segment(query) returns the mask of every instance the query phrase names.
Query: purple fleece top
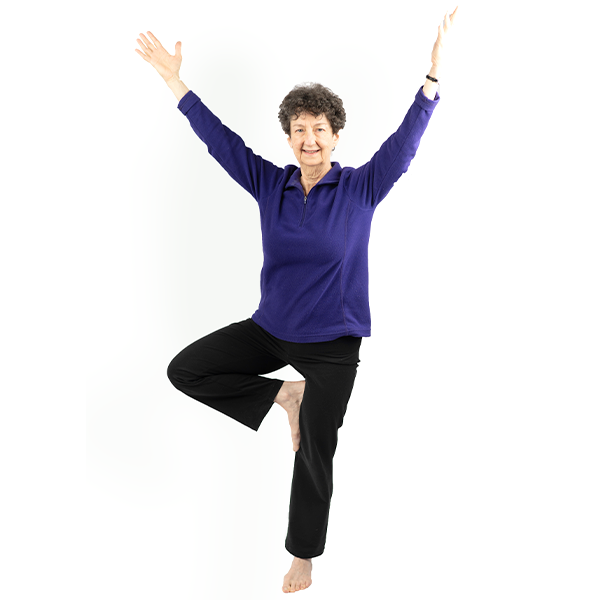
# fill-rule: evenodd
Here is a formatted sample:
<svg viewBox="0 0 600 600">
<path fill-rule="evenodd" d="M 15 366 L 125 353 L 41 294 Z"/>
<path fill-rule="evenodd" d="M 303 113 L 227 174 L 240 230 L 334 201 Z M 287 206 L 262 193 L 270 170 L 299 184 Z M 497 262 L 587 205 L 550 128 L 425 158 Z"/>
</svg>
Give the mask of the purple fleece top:
<svg viewBox="0 0 600 600">
<path fill-rule="evenodd" d="M 328 341 L 343 336 L 367 337 L 372 334 L 368 290 L 368 243 L 374 210 L 409 166 L 439 99 L 438 93 L 432 101 L 424 95 L 421 87 L 398 130 L 387 139 L 369 162 L 358 168 L 343 167 L 332 161 L 332 168 L 305 196 L 300 181 L 301 169 L 294 164 L 281 168 L 253 153 L 239 136 L 226 127 L 203 103 L 193 91 L 188 91 L 176 106 L 188 119 L 194 131 L 207 146 L 209 152 L 236 182 L 251 194 L 257 202 L 260 215 L 264 261 L 260 278 L 261 300 L 251 319 L 280 340 L 299 343 Z"/>
</svg>

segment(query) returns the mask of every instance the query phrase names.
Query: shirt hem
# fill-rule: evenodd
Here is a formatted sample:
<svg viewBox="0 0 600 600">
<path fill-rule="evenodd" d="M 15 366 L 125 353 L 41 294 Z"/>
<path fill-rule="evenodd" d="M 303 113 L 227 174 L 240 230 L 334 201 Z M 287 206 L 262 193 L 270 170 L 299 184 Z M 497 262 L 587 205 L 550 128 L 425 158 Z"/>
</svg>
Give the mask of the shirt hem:
<svg viewBox="0 0 600 600">
<path fill-rule="evenodd" d="M 308 334 L 291 336 L 285 333 L 276 332 L 275 330 L 264 327 L 253 314 L 252 320 L 268 333 L 280 340 L 295 343 L 310 343 L 326 341 L 331 341 L 340 337 L 348 336 L 357 337 L 371 337 L 371 329 L 369 328 L 345 329 L 344 331 L 328 333 L 329 334 Z"/>
</svg>

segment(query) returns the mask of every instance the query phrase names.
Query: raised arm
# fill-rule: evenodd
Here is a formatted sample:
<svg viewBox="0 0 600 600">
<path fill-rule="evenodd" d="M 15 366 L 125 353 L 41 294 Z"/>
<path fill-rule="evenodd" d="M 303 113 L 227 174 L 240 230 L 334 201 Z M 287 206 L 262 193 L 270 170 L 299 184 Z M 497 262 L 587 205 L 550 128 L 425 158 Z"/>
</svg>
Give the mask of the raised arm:
<svg viewBox="0 0 600 600">
<path fill-rule="evenodd" d="M 173 92 L 178 101 L 178 108 L 188 119 L 194 131 L 207 146 L 209 152 L 236 182 L 238 183 L 260 203 L 261 199 L 267 197 L 284 171 L 256 154 L 246 146 L 241 138 L 222 123 L 202 102 L 198 96 L 189 90 L 179 77 L 179 71 L 182 63 L 181 42 L 176 42 L 175 55 L 169 54 L 154 35 L 148 30 L 149 39 L 142 33 L 137 41 L 143 51 L 135 50 L 154 67 Z"/>
<path fill-rule="evenodd" d="M 451 15 L 447 12 L 444 20 L 438 28 L 438 35 L 431 54 L 432 66 L 424 84 L 417 93 L 414 101 L 397 131 L 387 139 L 369 162 L 350 173 L 345 181 L 346 189 L 351 199 L 363 208 L 374 208 L 387 195 L 401 175 L 406 172 L 416 152 L 433 112 L 439 101 L 438 84 L 430 79 L 438 79 L 441 68 L 444 49 L 444 44 L 448 39 L 448 35 L 455 21 L 458 10 L 458 5 Z"/>
<path fill-rule="evenodd" d="M 428 75 L 434 79 L 438 79 L 441 72 L 441 67 L 444 54 L 444 44 L 450 39 L 449 36 L 453 25 L 456 23 L 458 11 L 458 4 L 453 13 L 447 12 L 443 21 L 438 27 L 438 35 L 433 48 L 431 57 L 432 65 Z M 438 84 L 427 77 L 423 87 L 423 94 L 432 101 L 438 88 Z"/>
<path fill-rule="evenodd" d="M 346 191 L 353 202 L 362 208 L 373 210 L 390 191 L 395 183 L 408 168 L 418 149 L 420 142 L 435 108 L 440 99 L 437 93 L 434 100 L 428 99 L 420 87 L 413 102 L 398 129 L 384 142 L 380 148 L 367 163 L 356 169 L 350 171 L 344 181 Z"/>
<path fill-rule="evenodd" d="M 274 190 L 278 182 L 284 174 L 284 170 L 259 156 L 246 146 L 241 137 L 222 123 L 192 90 L 188 92 L 178 103 L 178 108 L 188 119 L 193 130 L 206 145 L 209 152 L 234 180 L 238 183 L 259 202 L 267 199 Z"/>
</svg>

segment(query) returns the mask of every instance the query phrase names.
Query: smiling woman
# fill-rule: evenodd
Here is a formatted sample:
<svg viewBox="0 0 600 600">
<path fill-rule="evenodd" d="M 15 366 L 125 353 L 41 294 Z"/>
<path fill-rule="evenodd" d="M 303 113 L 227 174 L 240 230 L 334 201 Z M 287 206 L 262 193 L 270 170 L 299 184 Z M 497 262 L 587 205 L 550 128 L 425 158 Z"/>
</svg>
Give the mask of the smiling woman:
<svg viewBox="0 0 600 600">
<path fill-rule="evenodd" d="M 300 181 L 306 196 L 312 188 L 332 168 L 330 157 L 339 139 L 339 132 L 345 125 L 346 115 L 342 100 L 329 89 L 317 82 L 297 86 L 285 97 L 280 106 L 279 119 L 283 130 L 288 136 L 288 142 L 301 166 L 302 174 Z"/>
<path fill-rule="evenodd" d="M 300 181 L 306 197 L 314 185 L 332 168 L 330 157 L 339 139 L 339 135 L 333 128 L 326 114 L 314 115 L 308 112 L 303 112 L 288 125 L 289 134 L 288 143 L 293 150 L 296 158 L 301 166 L 302 174 Z"/>
<path fill-rule="evenodd" d="M 442 39 L 449 30 L 455 11 L 438 34 L 426 83 L 419 88 L 402 122 L 367 163 L 355 169 L 330 160 L 347 118 L 341 99 L 321 84 L 297 85 L 282 101 L 278 117 L 299 165 L 277 166 L 254 153 L 237 134 L 230 129 L 179 78 L 182 42 L 177 42 L 175 56 L 169 55 L 151 32 L 152 43 L 143 36 L 141 56 L 155 67 L 178 99 L 177 107 L 223 169 L 256 201 L 261 223 L 264 261 L 260 276 L 261 299 L 257 310 L 246 320 L 230 324 L 191 343 L 174 357 L 167 369 L 168 378 L 179 391 L 256 431 L 275 402 L 288 413 L 295 456 L 285 547 L 294 557 L 290 571 L 284 576 L 283 592 L 295 592 L 311 585 L 312 559 L 324 553 L 333 483 L 333 457 L 358 368 L 361 339 L 372 334 L 368 290 L 368 247 L 373 213 L 414 159 L 422 137 L 440 99 L 435 87 L 441 62 Z M 290 365 L 306 379 L 292 382 L 262 376 Z"/>
</svg>

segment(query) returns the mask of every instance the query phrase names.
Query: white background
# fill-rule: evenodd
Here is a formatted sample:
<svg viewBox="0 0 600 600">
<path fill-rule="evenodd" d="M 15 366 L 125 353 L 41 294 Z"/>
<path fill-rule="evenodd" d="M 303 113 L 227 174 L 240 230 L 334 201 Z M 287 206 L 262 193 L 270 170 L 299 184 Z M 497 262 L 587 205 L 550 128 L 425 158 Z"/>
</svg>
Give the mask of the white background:
<svg viewBox="0 0 600 600">
<path fill-rule="evenodd" d="M 158 73 L 135 52 L 140 32 L 152 31 L 170 52 L 182 40 L 182 80 L 257 153 L 281 166 L 295 161 L 276 118 L 280 101 L 297 82 L 320 81 L 342 97 L 349 118 L 334 157 L 343 167 L 364 164 L 402 120 L 427 74 L 438 25 L 450 5 L 438 2 L 301 3 L 233 0 L 217 2 L 108 2 L 101 5 L 47 3 L 12 9 L 3 24 L 2 259 L 2 584 L 3 598 L 87 598 L 91 600 L 277 598 L 292 558 L 284 547 L 293 458 L 287 414 L 274 405 L 257 434 L 175 390 L 166 377 L 167 364 L 187 344 L 225 325 L 251 316 L 258 304 L 262 256 L 258 207 L 208 154 Z M 441 77 L 440 100 L 410 168 L 374 213 L 369 255 L 372 337 L 363 339 L 360 365 L 334 462 L 334 491 L 325 554 L 313 560 L 313 585 L 301 596 L 320 598 L 370 597 L 408 599 L 597 599 L 599 595 L 600 259 L 598 169 L 598 10 L 593 3 L 463 2 Z M 299 374 L 287 366 L 272 377 L 299 381 Z"/>
</svg>

